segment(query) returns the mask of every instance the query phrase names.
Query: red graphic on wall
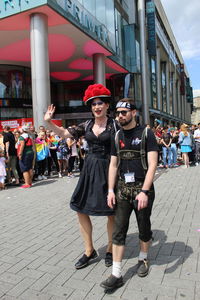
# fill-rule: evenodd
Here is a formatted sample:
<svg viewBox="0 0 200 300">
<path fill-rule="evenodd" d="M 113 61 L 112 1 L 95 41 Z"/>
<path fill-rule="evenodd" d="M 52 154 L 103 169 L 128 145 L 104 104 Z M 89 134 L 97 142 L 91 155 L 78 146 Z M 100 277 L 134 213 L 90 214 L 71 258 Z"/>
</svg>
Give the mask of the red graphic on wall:
<svg viewBox="0 0 200 300">
<path fill-rule="evenodd" d="M 9 126 L 11 129 L 12 130 L 16 129 L 24 125 L 30 125 L 30 126 L 34 125 L 33 118 L 24 118 L 20 119 L 5 120 L 1 121 L 0 119 L 0 131 L 2 131 L 4 126 Z M 62 126 L 62 120 L 52 120 L 52 122 L 56 124 L 58 126 Z"/>
</svg>

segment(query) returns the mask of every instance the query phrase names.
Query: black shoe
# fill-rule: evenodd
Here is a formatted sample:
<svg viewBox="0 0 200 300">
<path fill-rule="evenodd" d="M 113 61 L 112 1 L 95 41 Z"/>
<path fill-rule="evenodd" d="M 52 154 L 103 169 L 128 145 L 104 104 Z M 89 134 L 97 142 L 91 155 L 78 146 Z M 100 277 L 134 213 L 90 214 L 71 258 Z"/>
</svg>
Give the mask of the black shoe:
<svg viewBox="0 0 200 300">
<path fill-rule="evenodd" d="M 105 266 L 108 267 L 112 266 L 113 262 L 112 253 L 110 252 L 106 252 L 105 261 Z"/>
<path fill-rule="evenodd" d="M 148 275 L 149 269 L 149 262 L 145 259 L 141 261 L 138 261 L 138 264 L 137 273 L 139 277 L 144 277 Z"/>
<path fill-rule="evenodd" d="M 96 250 L 93 250 L 92 254 L 89 257 L 84 254 L 78 261 L 75 265 L 75 267 L 76 269 L 80 269 L 86 267 L 91 259 L 94 259 L 98 256 Z"/>
<path fill-rule="evenodd" d="M 123 280 L 122 276 L 119 278 L 118 278 L 111 274 L 110 277 L 109 277 L 99 285 L 104 288 L 106 290 L 113 290 L 118 288 L 122 286 L 123 284 Z"/>
</svg>

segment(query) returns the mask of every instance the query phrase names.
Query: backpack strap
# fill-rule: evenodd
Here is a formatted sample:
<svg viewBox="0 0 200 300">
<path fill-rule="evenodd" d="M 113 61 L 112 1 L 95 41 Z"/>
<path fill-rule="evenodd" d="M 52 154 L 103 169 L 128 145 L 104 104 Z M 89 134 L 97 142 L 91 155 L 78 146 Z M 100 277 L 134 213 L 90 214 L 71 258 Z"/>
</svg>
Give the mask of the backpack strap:
<svg viewBox="0 0 200 300">
<path fill-rule="evenodd" d="M 119 148 L 119 138 L 120 128 L 117 132 L 116 130 L 115 137 L 115 144 L 117 151 L 117 160 L 118 158 L 117 169 L 119 170 L 120 161 Z"/>
<path fill-rule="evenodd" d="M 113 119 L 113 125 L 115 133 L 115 134 L 120 130 L 117 130 L 116 122 L 117 121 Z"/>
<path fill-rule="evenodd" d="M 86 131 L 87 130 L 89 125 L 92 121 L 93 120 L 87 120 L 84 125 L 85 133 Z"/>
<path fill-rule="evenodd" d="M 148 133 L 148 129 L 146 126 L 142 133 L 141 142 L 140 152 L 141 156 L 141 160 L 142 166 L 145 172 L 146 172 L 148 168 L 147 163 L 147 159 L 146 146 L 146 142 Z"/>
</svg>

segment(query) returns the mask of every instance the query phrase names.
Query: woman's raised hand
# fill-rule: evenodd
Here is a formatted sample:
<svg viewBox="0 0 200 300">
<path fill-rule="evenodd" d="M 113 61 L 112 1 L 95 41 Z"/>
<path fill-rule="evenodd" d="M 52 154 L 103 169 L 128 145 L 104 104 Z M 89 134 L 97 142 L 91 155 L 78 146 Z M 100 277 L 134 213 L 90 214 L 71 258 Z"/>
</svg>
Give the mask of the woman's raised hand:
<svg viewBox="0 0 200 300">
<path fill-rule="evenodd" d="M 50 121 L 52 118 L 55 111 L 55 107 L 52 103 L 49 107 L 48 105 L 48 108 L 44 116 L 44 120 L 46 121 Z"/>
</svg>

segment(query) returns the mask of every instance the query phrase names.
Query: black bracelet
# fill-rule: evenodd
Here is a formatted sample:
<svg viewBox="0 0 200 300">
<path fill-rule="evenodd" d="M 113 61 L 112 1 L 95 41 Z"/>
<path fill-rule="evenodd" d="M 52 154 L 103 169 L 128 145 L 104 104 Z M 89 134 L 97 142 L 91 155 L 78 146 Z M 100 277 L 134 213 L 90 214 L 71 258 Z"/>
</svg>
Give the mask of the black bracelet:
<svg viewBox="0 0 200 300">
<path fill-rule="evenodd" d="M 149 190 L 143 190 L 142 188 L 141 192 L 142 192 L 148 196 L 149 194 Z"/>
</svg>

